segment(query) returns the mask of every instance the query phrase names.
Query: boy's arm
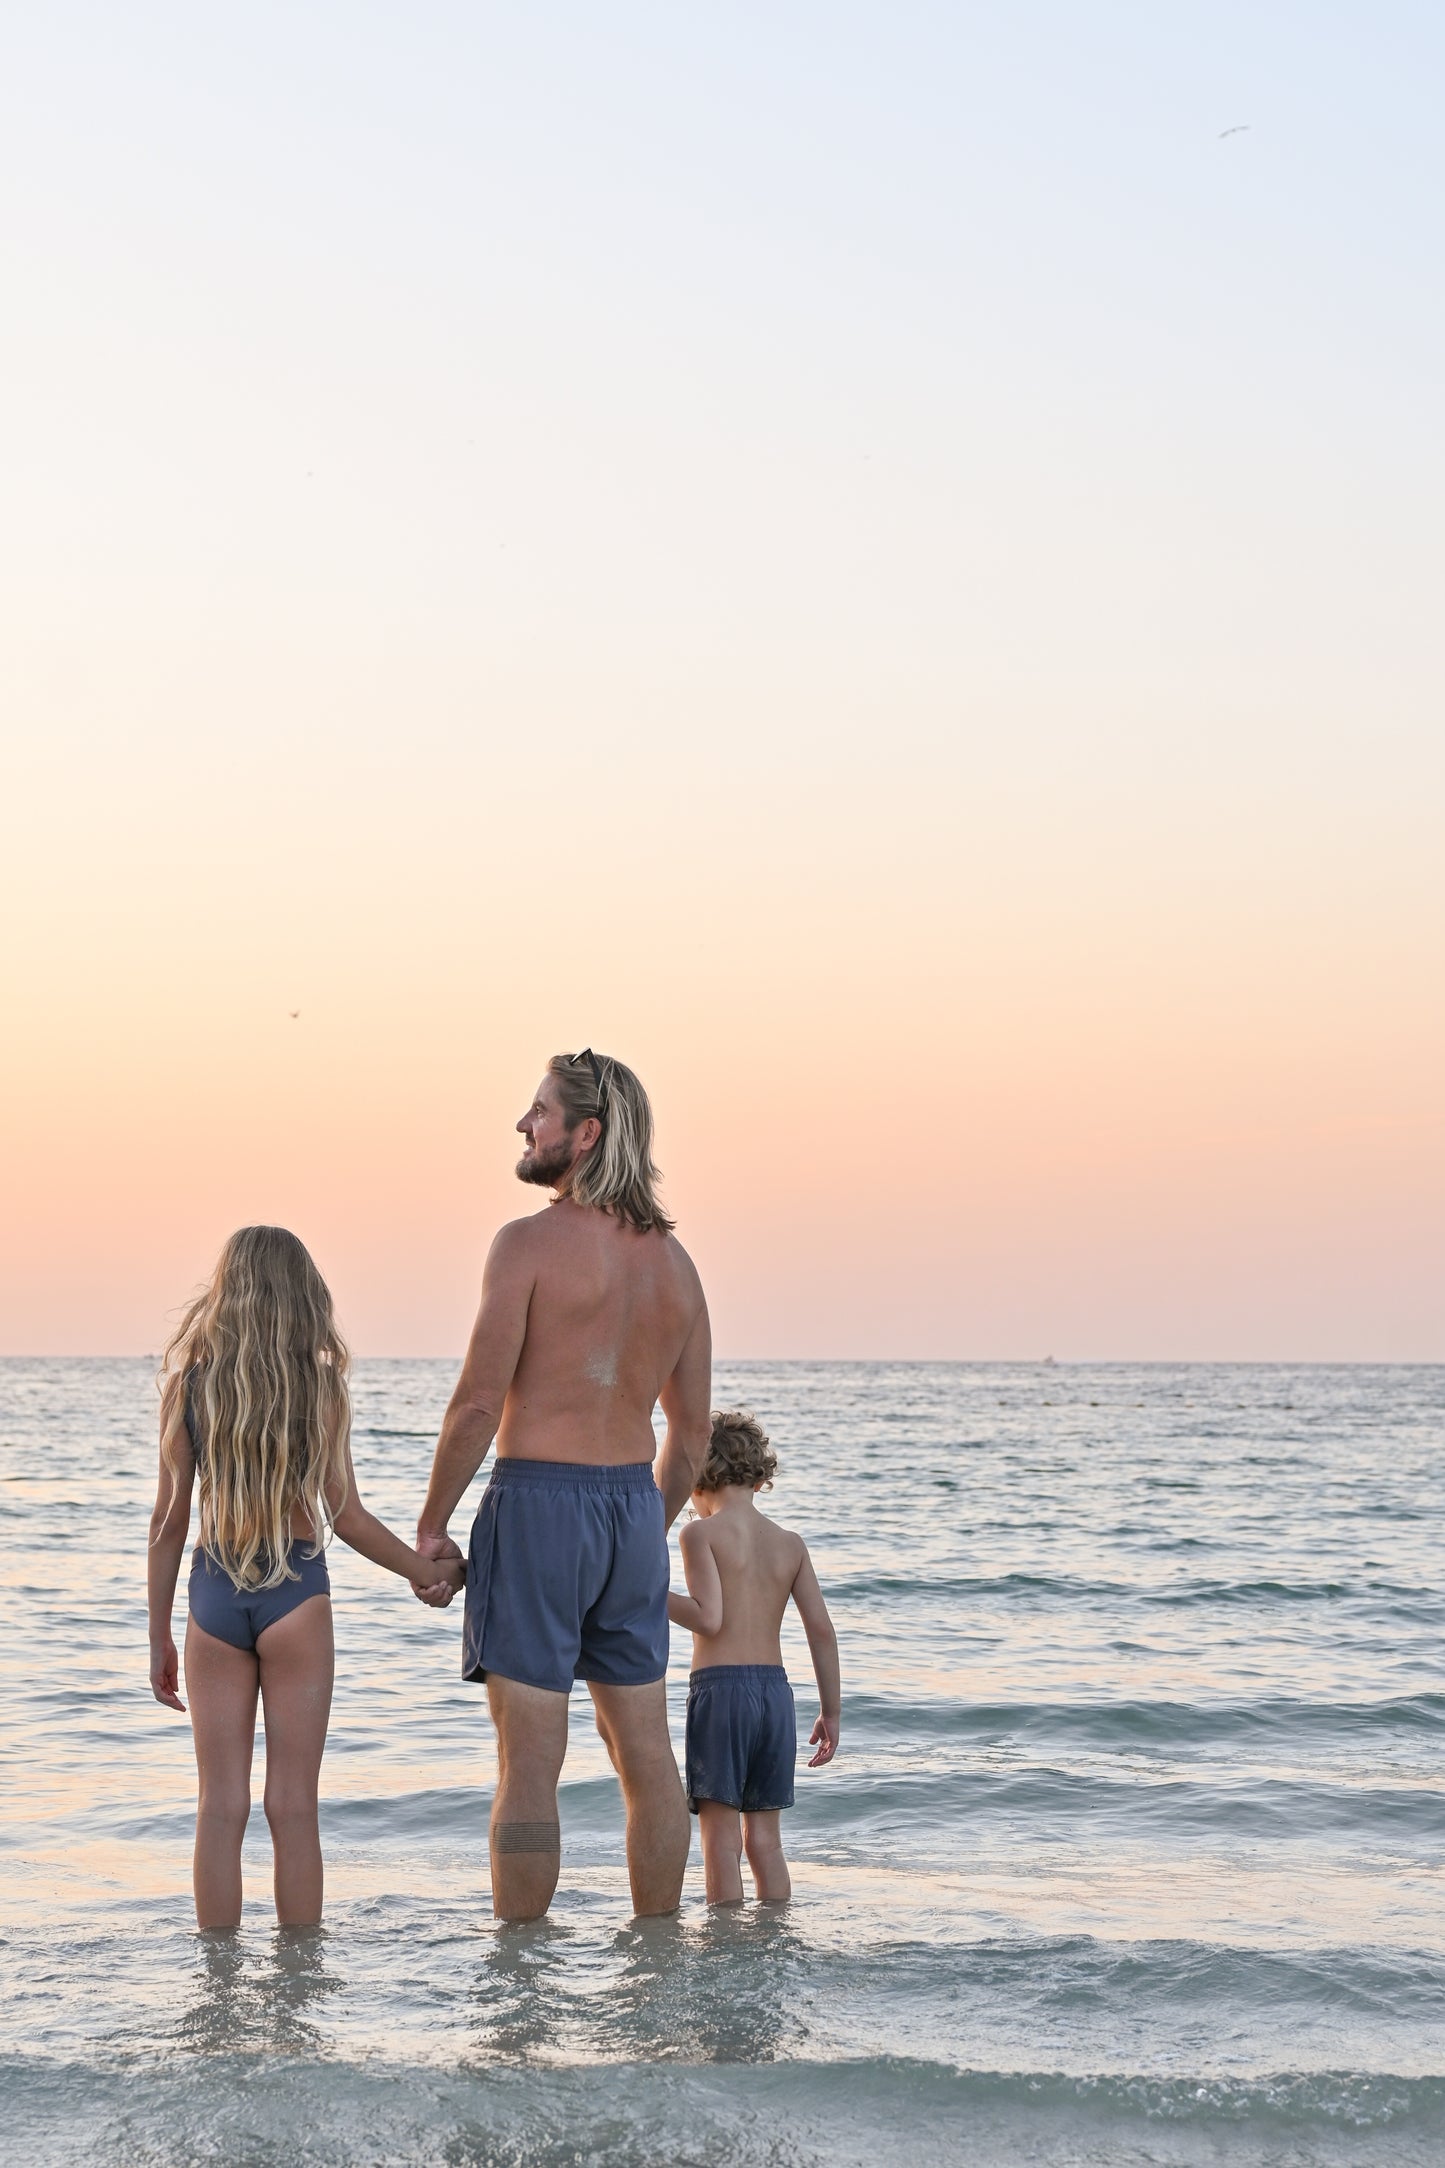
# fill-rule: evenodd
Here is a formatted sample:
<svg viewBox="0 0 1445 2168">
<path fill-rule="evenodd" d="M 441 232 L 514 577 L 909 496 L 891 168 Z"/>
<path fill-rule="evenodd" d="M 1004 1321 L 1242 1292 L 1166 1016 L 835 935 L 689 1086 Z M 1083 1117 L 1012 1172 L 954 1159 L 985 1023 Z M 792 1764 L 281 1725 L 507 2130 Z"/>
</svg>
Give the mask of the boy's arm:
<svg viewBox="0 0 1445 2168">
<path fill-rule="evenodd" d="M 818 1749 L 807 1765 L 812 1768 L 825 1766 L 837 1752 L 840 1728 L 840 1681 L 837 1639 L 805 1543 L 791 1593 L 806 1632 L 820 1697 L 820 1714 L 808 1741 Z"/>
<path fill-rule="evenodd" d="M 720 1631 L 723 1619 L 723 1600 L 720 1576 L 703 1523 L 693 1521 L 680 1532 L 679 1543 L 688 1595 L 668 1592 L 668 1614 L 671 1621 L 703 1637 L 714 1636 Z"/>
</svg>

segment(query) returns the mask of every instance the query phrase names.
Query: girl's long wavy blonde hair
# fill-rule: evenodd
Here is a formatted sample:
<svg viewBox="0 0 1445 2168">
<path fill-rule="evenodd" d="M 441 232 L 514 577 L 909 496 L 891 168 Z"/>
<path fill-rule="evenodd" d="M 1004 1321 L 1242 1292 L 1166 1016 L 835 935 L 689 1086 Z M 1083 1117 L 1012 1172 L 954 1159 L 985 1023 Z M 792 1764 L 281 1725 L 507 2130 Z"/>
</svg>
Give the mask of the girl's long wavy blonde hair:
<svg viewBox="0 0 1445 2168">
<path fill-rule="evenodd" d="M 304 1245 L 285 1228 L 250 1225 L 228 1238 L 209 1284 L 189 1305 L 164 1354 L 161 1373 L 163 1459 L 178 1482 L 177 1447 L 189 1414 L 199 1479 L 201 1544 L 240 1589 L 268 1588 L 298 1577 L 288 1562 L 293 1515 L 299 1508 L 314 1532 L 314 1556 L 344 1501 L 350 1424 L 349 1355 L 336 1324 L 330 1293 Z"/>
</svg>

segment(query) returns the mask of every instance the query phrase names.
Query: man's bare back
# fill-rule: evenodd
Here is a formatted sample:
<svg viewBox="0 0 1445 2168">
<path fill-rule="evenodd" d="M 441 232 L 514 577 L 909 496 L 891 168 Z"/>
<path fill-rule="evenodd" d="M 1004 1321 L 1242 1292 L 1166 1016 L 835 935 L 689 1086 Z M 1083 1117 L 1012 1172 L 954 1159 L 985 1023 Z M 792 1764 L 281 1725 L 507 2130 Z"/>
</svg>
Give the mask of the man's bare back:
<svg viewBox="0 0 1445 2168">
<path fill-rule="evenodd" d="M 644 1233 L 564 1197 L 539 1214 L 510 1224 L 498 1236 L 501 1270 L 528 1288 L 525 1337 L 503 1406 L 495 1444 L 498 1456 L 618 1465 L 655 1458 L 652 1410 L 674 1374 L 705 1306 L 697 1273 L 677 1237 L 654 1230 Z"/>
</svg>

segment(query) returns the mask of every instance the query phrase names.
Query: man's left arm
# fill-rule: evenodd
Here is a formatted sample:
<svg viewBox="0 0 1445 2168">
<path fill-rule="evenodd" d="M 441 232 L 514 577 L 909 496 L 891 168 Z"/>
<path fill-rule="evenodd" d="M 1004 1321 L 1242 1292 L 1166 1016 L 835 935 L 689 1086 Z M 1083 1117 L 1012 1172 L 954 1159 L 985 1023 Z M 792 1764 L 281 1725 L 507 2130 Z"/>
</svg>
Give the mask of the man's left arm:
<svg viewBox="0 0 1445 2168">
<path fill-rule="evenodd" d="M 495 1238 L 485 1266 L 481 1302 L 462 1369 L 442 1423 L 426 1497 L 417 1526 L 417 1549 L 425 1556 L 461 1555 L 447 1533 L 449 1519 L 491 1447 L 524 1343 L 534 1275 L 533 1248 L 525 1221 L 504 1227 Z"/>
<path fill-rule="evenodd" d="M 711 1431 L 711 1342 L 710 1325 L 705 1302 L 701 1304 L 678 1363 L 659 1396 L 668 1428 L 654 1469 L 655 1479 L 663 1495 L 666 1524 L 670 1527 L 686 1502 L 706 1459 Z"/>
</svg>

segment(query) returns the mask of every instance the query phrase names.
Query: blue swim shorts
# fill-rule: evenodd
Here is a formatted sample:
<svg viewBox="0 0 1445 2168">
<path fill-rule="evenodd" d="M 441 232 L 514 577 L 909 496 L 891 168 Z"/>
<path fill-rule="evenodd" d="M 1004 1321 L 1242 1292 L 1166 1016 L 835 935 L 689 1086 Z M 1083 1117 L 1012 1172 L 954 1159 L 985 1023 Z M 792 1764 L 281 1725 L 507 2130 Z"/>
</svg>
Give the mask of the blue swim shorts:
<svg viewBox="0 0 1445 2168">
<path fill-rule="evenodd" d="M 313 1596 L 330 1594 L 329 1572 L 324 1552 L 309 1556 L 309 1542 L 296 1542 L 289 1548 L 287 1564 L 297 1576 L 270 1588 L 238 1590 L 227 1572 L 199 1545 L 195 1550 L 189 1584 L 190 1617 L 207 1633 L 241 1650 L 254 1651 L 260 1634 Z"/>
<path fill-rule="evenodd" d="M 794 1697 L 782 1665 L 718 1665 L 692 1671 L 686 1711 L 686 1786 L 690 1808 L 696 1813 L 701 1802 L 716 1802 L 746 1814 L 778 1811 L 794 1805 L 794 1768 L 797 1748 Z"/>
<path fill-rule="evenodd" d="M 490 1673 L 548 1690 L 567 1693 L 575 1679 L 615 1685 L 647 1684 L 664 1677 L 668 1658 L 667 1598 L 669 1574 L 663 1503 L 649 1463 L 599 1466 L 504 1457 L 496 1461 L 473 1526 L 467 1563 L 462 1677 L 478 1682 Z"/>
</svg>

